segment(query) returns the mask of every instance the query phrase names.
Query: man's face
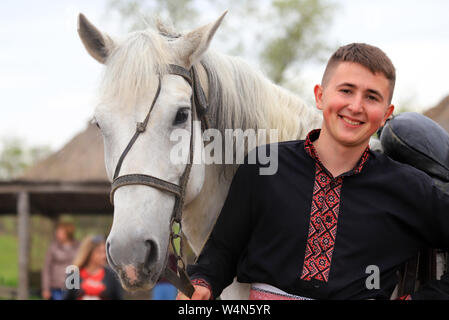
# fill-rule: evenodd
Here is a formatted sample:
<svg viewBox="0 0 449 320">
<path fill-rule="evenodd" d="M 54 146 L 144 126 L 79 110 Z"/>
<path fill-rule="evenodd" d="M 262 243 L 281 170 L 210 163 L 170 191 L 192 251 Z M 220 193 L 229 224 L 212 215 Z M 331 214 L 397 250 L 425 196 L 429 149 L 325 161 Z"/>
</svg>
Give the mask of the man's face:
<svg viewBox="0 0 449 320">
<path fill-rule="evenodd" d="M 390 96 L 389 81 L 382 73 L 377 73 L 373 74 L 370 70 L 359 64 L 348 62 L 343 62 L 336 66 L 327 82 L 323 87 L 318 84 L 315 88 L 315 96 L 318 109 L 322 110 L 324 118 L 322 132 L 329 135 L 330 138 L 340 145 L 348 146 L 355 146 L 366 145 L 371 137 L 381 125 L 382 126 L 394 110 L 394 106 L 389 103 Z"/>
</svg>

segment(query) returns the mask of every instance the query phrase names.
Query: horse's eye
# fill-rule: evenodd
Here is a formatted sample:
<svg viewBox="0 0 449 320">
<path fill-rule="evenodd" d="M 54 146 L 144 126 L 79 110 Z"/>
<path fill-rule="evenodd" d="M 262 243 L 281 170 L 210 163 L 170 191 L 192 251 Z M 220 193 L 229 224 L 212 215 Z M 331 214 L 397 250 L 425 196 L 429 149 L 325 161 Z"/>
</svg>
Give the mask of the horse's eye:
<svg viewBox="0 0 449 320">
<path fill-rule="evenodd" d="M 189 114 L 189 108 L 180 108 L 177 113 L 173 123 L 173 125 L 178 125 L 183 123 L 187 121 Z"/>
<path fill-rule="evenodd" d="M 102 130 L 101 129 L 100 125 L 99 125 L 97 120 L 95 119 L 97 118 L 93 118 L 91 122 L 91 123 L 96 125 L 98 129 Z"/>
</svg>

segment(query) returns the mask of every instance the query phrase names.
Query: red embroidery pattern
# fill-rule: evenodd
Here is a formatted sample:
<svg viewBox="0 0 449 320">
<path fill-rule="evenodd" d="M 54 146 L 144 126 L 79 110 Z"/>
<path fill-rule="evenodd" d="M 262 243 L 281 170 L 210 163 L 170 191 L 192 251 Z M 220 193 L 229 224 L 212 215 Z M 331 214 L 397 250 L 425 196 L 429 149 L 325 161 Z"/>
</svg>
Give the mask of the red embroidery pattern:
<svg viewBox="0 0 449 320">
<path fill-rule="evenodd" d="M 303 280 L 309 281 L 313 279 L 325 282 L 328 281 L 337 230 L 338 219 L 340 204 L 340 195 L 344 176 L 360 173 L 369 156 L 369 148 L 366 149 L 357 166 L 351 171 L 335 178 L 326 170 L 319 159 L 311 139 L 316 138 L 320 130 L 313 130 L 309 134 L 305 143 L 305 149 L 316 162 L 315 178 L 311 208 L 308 238 L 306 247 L 305 256 L 301 278 Z"/>
<path fill-rule="evenodd" d="M 212 292 L 212 288 L 210 284 L 205 280 L 200 278 L 196 279 L 192 279 L 191 281 L 192 285 L 197 286 L 201 286 L 207 288 L 211 293 L 210 301 L 211 300 L 213 300 Z"/>
<path fill-rule="evenodd" d="M 331 179 L 319 164 L 316 167 L 316 177 L 314 187 L 308 238 L 305 255 L 305 259 L 301 279 L 306 280 L 310 280 L 314 279 L 326 282 L 328 281 L 330 268 L 335 241 L 337 226 L 342 178 L 338 178 L 335 182 L 331 182 Z M 333 183 L 333 188 L 330 187 Z"/>
</svg>

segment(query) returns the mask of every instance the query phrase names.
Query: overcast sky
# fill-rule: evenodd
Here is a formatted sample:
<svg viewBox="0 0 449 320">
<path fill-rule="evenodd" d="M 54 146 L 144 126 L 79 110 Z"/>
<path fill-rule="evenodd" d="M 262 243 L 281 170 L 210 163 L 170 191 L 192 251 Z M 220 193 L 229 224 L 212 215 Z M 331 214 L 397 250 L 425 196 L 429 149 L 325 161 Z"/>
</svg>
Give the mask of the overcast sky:
<svg viewBox="0 0 449 320">
<path fill-rule="evenodd" d="M 0 0 L 0 138 L 17 136 L 22 138 L 30 145 L 48 145 L 55 149 L 59 148 L 85 127 L 93 112 L 95 91 L 102 69 L 85 51 L 76 33 L 76 15 L 81 12 L 102 29 L 112 33 L 117 32 L 118 23 L 105 15 L 106 0 L 42 0 L 38 1 L 20 0 Z M 433 106 L 449 93 L 449 1 L 445 0 L 382 0 L 378 1 L 358 0 L 334 1 L 339 5 L 332 27 L 327 36 L 332 43 L 344 44 L 352 42 L 365 42 L 378 46 L 389 55 L 397 69 L 397 86 L 394 102 L 399 105 L 410 99 L 410 106 L 419 110 Z M 325 64 L 306 67 L 304 75 L 311 92 L 315 83 L 319 83 Z M 211 21 L 217 18 L 211 15 Z M 198 26 L 192 22 L 192 28 Z"/>
</svg>

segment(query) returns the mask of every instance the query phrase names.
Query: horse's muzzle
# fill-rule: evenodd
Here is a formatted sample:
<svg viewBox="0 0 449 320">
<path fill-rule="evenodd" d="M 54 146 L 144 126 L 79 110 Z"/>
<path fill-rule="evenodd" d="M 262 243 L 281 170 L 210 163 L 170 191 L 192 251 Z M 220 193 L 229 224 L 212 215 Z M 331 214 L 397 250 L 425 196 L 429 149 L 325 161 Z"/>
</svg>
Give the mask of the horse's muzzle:
<svg viewBox="0 0 449 320">
<path fill-rule="evenodd" d="M 126 290 L 131 291 L 151 289 L 158 280 L 162 270 L 158 263 L 158 248 L 156 242 L 149 240 L 144 241 L 142 245 L 136 248 L 124 250 L 126 247 L 116 243 L 112 240 L 108 239 L 106 246 L 107 257 L 109 264 L 115 272 L 119 275 L 122 285 Z"/>
</svg>

